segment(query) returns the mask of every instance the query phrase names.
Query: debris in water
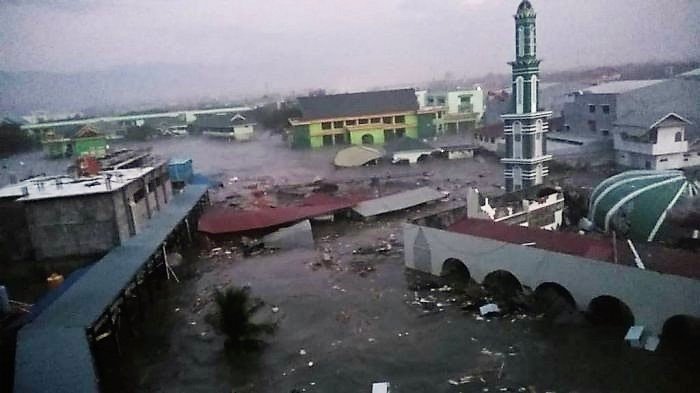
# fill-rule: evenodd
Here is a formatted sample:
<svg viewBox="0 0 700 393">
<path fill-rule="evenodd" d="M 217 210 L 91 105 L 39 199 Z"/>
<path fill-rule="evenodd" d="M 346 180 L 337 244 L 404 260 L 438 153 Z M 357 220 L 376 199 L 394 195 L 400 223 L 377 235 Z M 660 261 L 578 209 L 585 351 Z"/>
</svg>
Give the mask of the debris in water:
<svg viewBox="0 0 700 393">
<path fill-rule="evenodd" d="M 303 349 L 302 348 L 299 352 L 299 354 L 302 356 L 304 356 L 308 353 Z"/>
<path fill-rule="evenodd" d="M 501 311 L 497 304 L 493 303 L 490 303 L 480 307 L 479 309 L 482 316 L 488 316 L 493 314 L 497 314 Z"/>
<path fill-rule="evenodd" d="M 275 313 L 279 312 L 279 307 L 275 306 L 274 307 L 273 306 L 271 310 L 274 314 Z"/>
<path fill-rule="evenodd" d="M 308 367 L 312 367 L 314 366 L 314 362 L 313 361 L 309 361 L 311 362 L 308 362 Z"/>
</svg>

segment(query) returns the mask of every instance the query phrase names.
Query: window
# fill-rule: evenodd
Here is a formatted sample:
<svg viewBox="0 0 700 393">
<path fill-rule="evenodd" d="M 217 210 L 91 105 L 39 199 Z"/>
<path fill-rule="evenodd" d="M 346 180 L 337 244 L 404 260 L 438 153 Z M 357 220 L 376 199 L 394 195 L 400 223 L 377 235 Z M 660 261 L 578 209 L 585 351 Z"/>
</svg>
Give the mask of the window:
<svg viewBox="0 0 700 393">
<path fill-rule="evenodd" d="M 610 112 L 610 106 L 608 105 L 602 105 L 602 110 L 604 114 L 609 114 Z"/>
<path fill-rule="evenodd" d="M 333 135 L 324 135 L 323 138 L 323 146 L 332 146 L 333 144 Z"/>
<path fill-rule="evenodd" d="M 437 112 L 437 118 L 440 119 L 443 117 L 443 112 L 439 111 L 441 112 Z"/>
<path fill-rule="evenodd" d="M 360 125 L 368 124 L 369 123 L 368 119 L 364 118 L 366 119 L 359 119 L 358 122 Z"/>
<path fill-rule="evenodd" d="M 592 104 L 590 104 L 588 105 L 589 113 L 595 113 L 596 111 L 596 106 Z"/>
<path fill-rule="evenodd" d="M 404 123 L 405 121 L 405 116 L 401 115 L 402 116 L 395 116 L 394 120 L 396 124 L 397 123 Z"/>
<path fill-rule="evenodd" d="M 516 79 L 515 89 L 516 97 L 516 113 L 520 114 L 523 113 L 524 88 L 524 80 L 522 76 L 518 76 Z"/>
<path fill-rule="evenodd" d="M 323 130 L 327 130 L 331 129 L 331 122 L 323 122 L 321 123 L 321 127 Z"/>
<path fill-rule="evenodd" d="M 519 27 L 517 32 L 518 40 L 517 46 L 518 48 L 518 56 L 522 58 L 525 54 L 525 40 L 524 29 L 523 27 Z"/>
<path fill-rule="evenodd" d="M 522 138 L 520 134 L 515 134 L 514 138 L 516 142 L 520 142 Z"/>
<path fill-rule="evenodd" d="M 677 132 L 675 135 L 675 142 L 681 142 L 683 138 L 682 133 L 683 132 Z"/>
<path fill-rule="evenodd" d="M 537 76 L 533 75 L 531 78 L 531 85 L 530 89 L 531 97 L 531 112 L 537 112 L 537 95 L 538 87 L 537 89 L 538 80 Z"/>
<path fill-rule="evenodd" d="M 405 128 L 399 128 L 395 130 L 397 138 L 398 137 L 402 137 L 404 136 L 406 132 Z"/>
<path fill-rule="evenodd" d="M 601 130 L 602 135 L 605 136 L 609 136 L 610 132 L 609 134 L 609 130 Z"/>
<path fill-rule="evenodd" d="M 384 132 L 384 136 L 385 142 L 388 142 L 394 139 L 395 135 L 394 130 L 389 129 L 385 129 Z"/>
<path fill-rule="evenodd" d="M 430 104 L 434 104 L 434 98 L 432 97 L 428 97 L 427 101 L 429 105 Z"/>
<path fill-rule="evenodd" d="M 597 130 L 597 125 L 596 121 L 592 120 L 589 120 L 588 122 L 589 130 L 592 132 L 596 132 Z"/>
<path fill-rule="evenodd" d="M 490 143 L 493 143 L 491 144 L 495 143 L 495 138 L 493 137 L 490 138 Z"/>
<path fill-rule="evenodd" d="M 442 105 L 446 104 L 444 103 L 446 102 L 444 97 L 439 97 L 437 100 L 438 104 Z"/>
<path fill-rule="evenodd" d="M 133 198 L 134 202 L 137 203 L 144 199 L 145 195 L 145 189 L 141 188 L 134 193 Z"/>
<path fill-rule="evenodd" d="M 351 120 L 348 120 L 344 123 L 346 123 L 346 126 L 353 126 L 357 124 L 357 120 L 353 120 L 355 119 Z"/>
<path fill-rule="evenodd" d="M 471 104 L 471 96 L 461 96 L 460 98 L 460 102 L 463 104 Z"/>
<path fill-rule="evenodd" d="M 343 145 L 346 143 L 345 140 L 345 135 L 343 134 L 337 134 L 335 135 L 334 136 L 334 143 L 337 145 Z"/>
<path fill-rule="evenodd" d="M 381 118 L 377 117 L 375 118 L 371 118 L 370 122 L 373 124 L 379 123 L 381 122 Z"/>
<path fill-rule="evenodd" d="M 391 124 L 392 122 L 392 117 L 383 117 L 382 120 L 384 124 Z"/>
<path fill-rule="evenodd" d="M 342 121 L 335 121 L 333 124 L 333 128 L 338 129 L 340 129 L 344 127 L 344 122 Z"/>
<path fill-rule="evenodd" d="M 667 158 L 663 158 L 658 161 L 662 162 L 666 162 L 669 160 Z"/>
</svg>

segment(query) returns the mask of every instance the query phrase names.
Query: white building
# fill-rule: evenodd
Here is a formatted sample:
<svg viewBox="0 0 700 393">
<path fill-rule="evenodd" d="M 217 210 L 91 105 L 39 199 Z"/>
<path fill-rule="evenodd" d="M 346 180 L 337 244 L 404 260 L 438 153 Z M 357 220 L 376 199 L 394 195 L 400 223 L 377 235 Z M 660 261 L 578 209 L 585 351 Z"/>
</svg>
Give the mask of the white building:
<svg viewBox="0 0 700 393">
<path fill-rule="evenodd" d="M 644 169 L 675 169 L 700 165 L 700 149 L 690 147 L 686 128 L 693 123 L 682 116 L 675 113 L 668 113 L 661 116 L 652 114 L 645 111 L 633 114 L 619 120 L 616 124 L 614 139 L 615 159 L 618 165 L 625 167 Z"/>
<path fill-rule="evenodd" d="M 462 131 L 468 128 L 474 128 L 480 123 L 485 111 L 485 99 L 484 92 L 479 86 L 475 89 L 471 90 L 437 91 L 417 91 L 416 94 L 420 109 L 439 107 L 444 108 L 443 115 L 441 119 L 444 131 L 455 133 Z"/>
</svg>

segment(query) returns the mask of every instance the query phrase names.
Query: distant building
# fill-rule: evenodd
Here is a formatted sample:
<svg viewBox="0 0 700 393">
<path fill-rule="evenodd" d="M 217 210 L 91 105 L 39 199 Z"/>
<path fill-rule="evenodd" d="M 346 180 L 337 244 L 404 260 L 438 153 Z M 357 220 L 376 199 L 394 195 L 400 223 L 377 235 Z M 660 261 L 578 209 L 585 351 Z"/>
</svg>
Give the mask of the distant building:
<svg viewBox="0 0 700 393">
<path fill-rule="evenodd" d="M 11 234 L 13 241 L 30 240 L 30 245 L 17 243 L 17 248 L 24 249 L 31 248 L 36 259 L 46 259 L 76 256 L 90 256 L 103 253 L 143 230 L 150 218 L 159 211 L 171 200 L 172 190 L 165 162 L 151 167 L 105 171 L 96 176 L 77 178 L 62 176 L 34 178 L 0 189 L 0 207 L 3 212 L 22 213 L 16 221 L 2 223 L 0 233 Z M 4 230 L 7 225 L 12 225 L 13 232 Z"/>
<path fill-rule="evenodd" d="M 577 92 L 573 92 L 573 102 L 564 104 L 563 113 L 565 121 L 563 130 L 569 134 L 591 138 L 612 138 L 612 132 L 618 116 L 618 101 L 621 96 L 663 82 L 663 80 L 629 80 L 611 82 L 593 86 Z"/>
<path fill-rule="evenodd" d="M 72 138 L 65 137 L 52 131 L 46 131 L 42 136 L 42 145 L 45 156 L 49 158 L 76 157 L 91 156 L 97 158 L 104 158 L 107 154 L 107 141 L 105 135 L 93 125 L 83 125 L 75 134 Z"/>
<path fill-rule="evenodd" d="M 399 137 L 419 138 L 419 124 L 418 103 L 413 89 L 379 91 L 304 97 L 299 97 L 298 101 L 302 114 L 300 118 L 290 119 L 291 128 L 289 132 L 291 145 L 296 148 L 316 148 L 326 146 L 353 144 L 380 145 Z M 435 113 L 430 112 L 423 115 L 429 119 L 424 124 L 432 123 Z"/>
<path fill-rule="evenodd" d="M 617 121 L 615 129 L 614 145 L 616 161 L 618 166 L 643 169 L 675 169 L 700 165 L 700 145 L 690 146 L 686 128 L 692 122 L 672 112 L 661 116 L 650 111 L 644 111 L 631 114 Z"/>
<path fill-rule="evenodd" d="M 247 141 L 253 138 L 256 123 L 248 119 L 245 115 L 240 113 L 233 115 L 229 113 L 222 113 L 218 114 L 210 114 L 198 115 L 193 124 L 195 130 L 205 136 L 225 138 L 238 141 Z"/>
<path fill-rule="evenodd" d="M 515 17 L 516 37 L 516 60 L 511 62 L 513 89 L 510 112 L 501 116 L 504 122 L 504 132 L 506 143 L 506 154 L 501 160 L 505 167 L 504 174 L 506 191 L 511 192 L 542 184 L 548 173 L 547 162 L 553 158 L 547 154 L 546 134 L 548 130 L 548 119 L 552 116 L 551 112 L 541 110 L 539 106 L 539 65 L 541 61 L 537 59 L 536 42 L 536 14 L 530 2 L 523 0 L 518 7 Z"/>
<path fill-rule="evenodd" d="M 473 131 L 473 143 L 483 149 L 495 153 L 500 156 L 504 156 L 506 143 L 504 132 L 504 123 L 498 122 L 478 128 Z"/>
<path fill-rule="evenodd" d="M 440 107 L 442 113 L 438 128 L 438 134 L 445 133 L 456 133 L 476 128 L 480 123 L 485 111 L 485 98 L 483 90 L 479 88 L 471 90 L 441 91 L 417 91 L 416 94 L 420 109 Z"/>
<path fill-rule="evenodd" d="M 403 162 L 413 164 L 420 162 L 431 157 L 433 153 L 440 152 L 440 149 L 434 147 L 422 141 L 411 138 L 402 137 L 391 141 L 385 145 L 385 149 L 392 163 L 399 163 Z"/>
</svg>

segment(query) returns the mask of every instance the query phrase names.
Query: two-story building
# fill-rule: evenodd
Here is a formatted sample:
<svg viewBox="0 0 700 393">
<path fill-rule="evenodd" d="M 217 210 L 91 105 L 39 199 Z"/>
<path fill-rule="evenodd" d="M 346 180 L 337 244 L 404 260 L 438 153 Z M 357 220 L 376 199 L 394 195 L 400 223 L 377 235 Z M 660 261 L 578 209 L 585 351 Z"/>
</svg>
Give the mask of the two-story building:
<svg viewBox="0 0 700 393">
<path fill-rule="evenodd" d="M 651 169 L 674 169 L 700 165 L 700 150 L 696 147 L 690 149 L 686 127 L 693 123 L 681 116 L 675 113 L 660 114 L 649 111 L 640 111 L 624 117 L 616 122 L 614 142 L 616 164 L 625 167 Z"/>
<path fill-rule="evenodd" d="M 628 80 L 605 83 L 572 93 L 573 101 L 565 104 L 562 111 L 565 122 L 563 131 L 576 136 L 594 139 L 611 139 L 613 127 L 618 115 L 618 101 L 622 95 L 630 94 L 638 90 L 664 82 L 662 80 Z"/>
<path fill-rule="evenodd" d="M 291 128 L 288 133 L 293 148 L 315 148 L 327 146 L 351 144 L 358 145 L 382 145 L 386 142 L 400 137 L 419 138 L 419 123 L 418 104 L 414 89 L 393 90 L 299 97 L 298 102 L 302 114 L 300 118 L 290 119 Z M 424 114 L 430 121 L 435 115 L 432 111 Z"/>
<path fill-rule="evenodd" d="M 472 90 L 436 91 L 425 90 L 416 92 L 420 109 L 437 107 L 442 109 L 442 114 L 439 118 L 437 133 L 456 133 L 476 128 L 480 124 L 485 112 L 485 96 L 483 91 L 480 87 Z"/>
</svg>

